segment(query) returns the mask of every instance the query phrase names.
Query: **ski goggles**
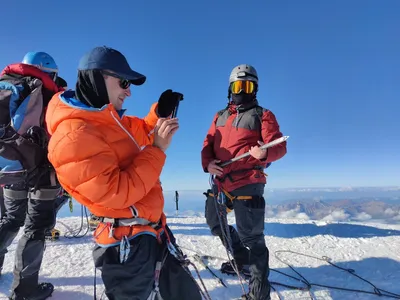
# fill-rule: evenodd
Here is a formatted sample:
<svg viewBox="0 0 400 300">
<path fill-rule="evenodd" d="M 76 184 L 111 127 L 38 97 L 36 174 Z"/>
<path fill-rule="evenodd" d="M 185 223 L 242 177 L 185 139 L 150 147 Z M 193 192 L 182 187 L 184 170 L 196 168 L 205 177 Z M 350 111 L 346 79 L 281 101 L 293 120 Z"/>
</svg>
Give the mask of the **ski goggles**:
<svg viewBox="0 0 400 300">
<path fill-rule="evenodd" d="M 234 94 L 238 94 L 242 91 L 245 93 L 249 94 L 254 92 L 255 88 L 255 84 L 253 81 L 249 81 L 247 80 L 245 81 L 235 81 L 231 83 L 230 88 L 232 93 Z"/>
<path fill-rule="evenodd" d="M 51 72 L 53 73 L 48 73 L 48 74 L 53 81 L 56 81 L 57 77 L 57 73 L 55 72 Z"/>
<path fill-rule="evenodd" d="M 122 89 L 128 89 L 130 87 L 131 83 L 129 80 L 122 78 L 116 74 L 111 72 L 105 71 L 103 69 L 102 73 L 105 75 L 108 75 L 119 79 L 119 84 Z"/>
</svg>

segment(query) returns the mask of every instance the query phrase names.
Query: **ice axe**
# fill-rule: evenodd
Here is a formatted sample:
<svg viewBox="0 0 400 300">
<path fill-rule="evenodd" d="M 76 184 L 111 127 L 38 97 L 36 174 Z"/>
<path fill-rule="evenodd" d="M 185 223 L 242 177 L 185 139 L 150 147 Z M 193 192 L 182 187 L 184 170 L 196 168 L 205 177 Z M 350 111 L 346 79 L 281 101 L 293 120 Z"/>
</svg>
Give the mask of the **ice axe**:
<svg viewBox="0 0 400 300">
<path fill-rule="evenodd" d="M 259 148 L 264 149 L 270 148 L 285 141 L 290 137 L 288 136 L 283 136 L 273 141 L 263 145 Z M 223 167 L 224 167 L 236 161 L 246 157 L 251 155 L 249 154 L 251 153 L 247 152 L 241 155 L 224 162 L 217 164 L 218 166 Z"/>
</svg>

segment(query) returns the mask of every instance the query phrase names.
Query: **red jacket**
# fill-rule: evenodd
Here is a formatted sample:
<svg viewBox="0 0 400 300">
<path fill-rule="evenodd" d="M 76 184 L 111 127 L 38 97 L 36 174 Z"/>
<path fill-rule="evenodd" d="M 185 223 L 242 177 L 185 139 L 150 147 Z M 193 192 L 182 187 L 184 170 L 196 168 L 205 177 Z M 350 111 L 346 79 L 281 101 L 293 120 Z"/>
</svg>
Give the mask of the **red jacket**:
<svg viewBox="0 0 400 300">
<path fill-rule="evenodd" d="M 206 136 L 201 153 L 202 165 L 205 172 L 208 172 L 207 167 L 212 160 L 217 159 L 223 162 L 245 153 L 249 151 L 252 146 L 258 145 L 258 140 L 267 143 L 283 136 L 279 129 L 279 125 L 274 114 L 270 111 L 261 107 L 256 102 L 246 108 L 238 108 L 231 104 L 228 109 L 223 110 L 216 114 Z M 221 183 L 223 188 L 229 192 L 245 185 L 256 183 L 266 183 L 266 178 L 263 173 L 263 171 L 267 164 L 275 161 L 283 157 L 287 153 L 286 145 L 286 141 L 273 147 L 268 149 L 268 154 L 266 159 L 262 161 L 249 156 L 224 167 L 224 172 L 222 176 L 215 178 Z M 260 115 L 257 113 L 261 110 Z"/>
</svg>

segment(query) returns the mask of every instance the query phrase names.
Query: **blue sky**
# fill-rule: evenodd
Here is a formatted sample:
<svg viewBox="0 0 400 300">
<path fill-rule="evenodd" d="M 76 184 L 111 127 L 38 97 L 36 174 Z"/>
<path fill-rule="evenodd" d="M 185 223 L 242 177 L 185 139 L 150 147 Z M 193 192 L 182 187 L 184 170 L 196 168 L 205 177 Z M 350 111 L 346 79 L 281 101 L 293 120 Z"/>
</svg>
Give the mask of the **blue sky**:
<svg viewBox="0 0 400 300">
<path fill-rule="evenodd" d="M 171 88 L 186 94 L 178 113 L 181 127 L 168 151 L 168 159 L 161 178 L 166 190 L 203 189 L 208 187 L 208 175 L 201 172 L 200 153 L 203 141 L 215 113 L 225 106 L 229 73 L 236 64 L 251 63 L 258 71 L 260 82 L 258 98 L 261 105 L 272 110 L 278 119 L 283 133 L 290 136 L 287 155 L 268 169 L 268 187 L 375 186 L 400 184 L 400 114 L 400 0 L 374 1 L 370 0 L 300 1 L 213 1 L 59 1 L 46 0 L 37 2 L 7 2 L 3 4 L 2 24 L 10 29 L 1 31 L 0 67 L 20 61 L 27 51 L 46 51 L 56 59 L 62 75 L 73 88 L 76 78 L 76 70 L 80 57 L 93 46 L 106 45 L 116 48 L 126 55 L 132 67 L 148 76 L 146 84 L 132 89 L 132 97 L 124 103 L 130 115 L 145 116 L 151 104 L 166 89 Z"/>
</svg>

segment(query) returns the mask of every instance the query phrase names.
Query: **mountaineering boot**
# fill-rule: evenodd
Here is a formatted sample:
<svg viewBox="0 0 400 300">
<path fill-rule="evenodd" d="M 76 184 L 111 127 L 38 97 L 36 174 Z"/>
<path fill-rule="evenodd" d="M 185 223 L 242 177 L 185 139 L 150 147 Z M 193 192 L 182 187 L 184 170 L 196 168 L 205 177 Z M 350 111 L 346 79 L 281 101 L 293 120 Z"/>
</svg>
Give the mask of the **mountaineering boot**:
<svg viewBox="0 0 400 300">
<path fill-rule="evenodd" d="M 60 236 L 60 231 L 54 228 L 50 230 L 47 230 L 45 233 L 45 238 L 46 240 L 50 240 L 55 241 L 53 240 L 58 240 Z"/>
<path fill-rule="evenodd" d="M 12 300 L 44 300 L 50 297 L 52 294 L 54 290 L 54 286 L 50 283 L 40 283 L 37 287 L 37 289 L 29 295 L 27 296 L 23 296 L 15 295 L 15 293 L 13 293 L 9 299 Z"/>
<path fill-rule="evenodd" d="M 221 272 L 222 273 L 230 275 L 238 275 L 232 266 L 234 262 L 232 259 L 229 263 L 229 261 L 227 262 L 222 263 L 220 270 Z M 237 267 L 239 272 L 244 276 L 247 278 L 251 276 L 250 272 L 249 265 L 245 264 L 244 265 L 240 264 L 237 263 Z"/>
</svg>

